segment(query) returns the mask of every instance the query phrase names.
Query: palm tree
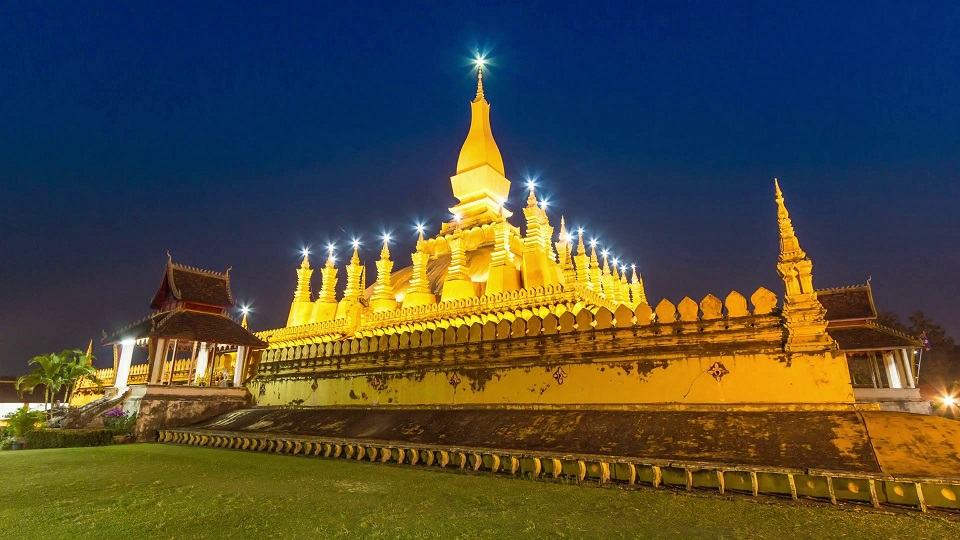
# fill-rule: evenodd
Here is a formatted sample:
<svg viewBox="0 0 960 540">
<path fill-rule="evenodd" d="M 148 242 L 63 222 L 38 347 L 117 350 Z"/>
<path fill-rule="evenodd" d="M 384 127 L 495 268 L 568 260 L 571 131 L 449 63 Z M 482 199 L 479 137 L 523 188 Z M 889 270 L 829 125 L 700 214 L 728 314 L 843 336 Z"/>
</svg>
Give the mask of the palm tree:
<svg viewBox="0 0 960 540">
<path fill-rule="evenodd" d="M 36 356 L 27 363 L 38 365 L 33 371 L 17 378 L 15 386 L 21 397 L 27 392 L 31 392 L 39 386 L 44 386 L 46 408 L 48 409 L 54 395 L 61 389 L 62 385 L 60 373 L 63 363 L 62 357 L 54 352 L 43 355 Z"/>
<path fill-rule="evenodd" d="M 51 353 L 34 357 L 28 363 L 38 365 L 32 372 L 22 376 L 16 380 L 15 385 L 22 398 L 24 393 L 32 391 L 39 386 L 43 386 L 45 390 L 45 400 L 48 410 L 57 395 L 63 390 L 64 403 L 69 403 L 78 384 L 85 378 L 102 387 L 102 383 L 96 376 L 96 368 L 92 366 L 93 354 L 86 354 L 78 349 L 65 350 L 60 353 Z"/>
<path fill-rule="evenodd" d="M 65 388 L 64 397 L 64 403 L 69 404 L 73 396 L 76 389 L 85 378 L 94 383 L 98 388 L 102 388 L 103 384 L 101 380 L 96 376 L 96 368 L 91 364 L 94 358 L 92 354 L 88 354 L 83 353 L 79 350 L 72 350 L 70 351 L 65 351 L 60 355 L 63 360 L 60 372 L 60 377 Z"/>
</svg>

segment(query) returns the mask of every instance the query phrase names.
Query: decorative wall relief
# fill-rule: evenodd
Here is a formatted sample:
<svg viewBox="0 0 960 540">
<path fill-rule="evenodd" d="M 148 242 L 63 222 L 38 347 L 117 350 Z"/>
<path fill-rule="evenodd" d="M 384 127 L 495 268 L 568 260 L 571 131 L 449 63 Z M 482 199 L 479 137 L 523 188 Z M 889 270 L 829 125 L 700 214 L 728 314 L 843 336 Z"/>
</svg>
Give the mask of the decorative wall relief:
<svg viewBox="0 0 960 540">
<path fill-rule="evenodd" d="M 711 375 L 717 380 L 718 384 L 724 376 L 730 372 L 721 362 L 716 362 L 706 371 Z"/>
</svg>

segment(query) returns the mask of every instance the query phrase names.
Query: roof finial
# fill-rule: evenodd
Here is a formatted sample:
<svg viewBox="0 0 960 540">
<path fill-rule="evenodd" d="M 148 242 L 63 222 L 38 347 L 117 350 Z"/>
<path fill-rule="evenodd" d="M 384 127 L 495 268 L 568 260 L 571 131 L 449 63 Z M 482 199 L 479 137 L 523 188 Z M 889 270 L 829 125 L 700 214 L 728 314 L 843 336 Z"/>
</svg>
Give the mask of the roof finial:
<svg viewBox="0 0 960 540">
<path fill-rule="evenodd" d="M 355 240 L 352 242 L 353 246 L 353 254 L 350 262 L 355 265 L 360 263 L 358 252 L 358 249 L 360 244 L 358 240 Z"/>
<path fill-rule="evenodd" d="M 781 252 L 780 259 L 781 261 L 794 258 L 798 260 L 806 257 L 805 253 L 801 249 L 797 238 L 788 212 L 785 206 L 784 198 L 777 179 L 775 177 L 775 182 L 776 202 L 778 206 L 778 221 L 781 244 Z"/>
<path fill-rule="evenodd" d="M 478 69 L 477 87 L 477 91 L 476 96 L 474 101 L 477 102 L 484 100 L 484 94 L 482 77 L 483 65 L 484 60 L 480 56 L 476 61 Z"/>
<path fill-rule="evenodd" d="M 334 253 L 335 245 L 332 243 L 328 245 L 328 257 L 326 263 L 327 267 L 333 267 L 335 264 L 335 260 Z"/>
<path fill-rule="evenodd" d="M 789 219 L 789 214 L 785 206 L 784 201 L 783 195 L 778 182 L 778 178 L 775 178 L 775 183 L 776 201 L 778 205 L 778 218 L 782 220 L 785 219 Z"/>
<path fill-rule="evenodd" d="M 385 260 L 389 260 L 389 249 L 388 244 L 391 236 L 385 234 L 383 237 L 383 247 L 381 251 L 381 259 Z"/>
<path fill-rule="evenodd" d="M 538 203 L 535 191 L 535 187 L 536 185 L 535 181 L 531 179 L 532 180 L 528 180 L 528 184 L 529 194 L 527 199 L 528 207 L 532 208 L 538 206 Z"/>
<path fill-rule="evenodd" d="M 242 311 L 242 316 L 241 325 L 244 329 L 248 329 L 248 323 L 247 318 L 248 314 L 247 310 Z"/>
</svg>

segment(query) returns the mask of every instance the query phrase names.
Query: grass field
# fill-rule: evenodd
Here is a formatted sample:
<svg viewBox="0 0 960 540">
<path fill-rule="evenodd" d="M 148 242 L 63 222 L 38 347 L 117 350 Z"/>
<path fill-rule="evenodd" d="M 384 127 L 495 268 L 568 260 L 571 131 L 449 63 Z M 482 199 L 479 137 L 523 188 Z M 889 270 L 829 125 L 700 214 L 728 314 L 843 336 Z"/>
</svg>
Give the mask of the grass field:
<svg viewBox="0 0 960 540">
<path fill-rule="evenodd" d="M 876 512 L 855 507 L 835 508 L 823 505 L 782 503 L 735 497 L 565 485 L 497 477 L 427 471 L 395 466 L 156 444 L 137 444 L 94 448 L 0 452 L 0 520 L 11 539 L 154 538 L 480 538 L 902 538 L 960 539 L 960 521 L 911 513 Z"/>
</svg>

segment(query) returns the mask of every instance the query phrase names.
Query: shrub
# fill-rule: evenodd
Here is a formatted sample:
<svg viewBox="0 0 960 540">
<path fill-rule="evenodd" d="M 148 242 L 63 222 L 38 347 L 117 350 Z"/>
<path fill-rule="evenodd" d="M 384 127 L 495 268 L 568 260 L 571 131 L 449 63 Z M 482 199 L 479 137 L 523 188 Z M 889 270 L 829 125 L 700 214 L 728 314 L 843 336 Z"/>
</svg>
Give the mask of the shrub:
<svg viewBox="0 0 960 540">
<path fill-rule="evenodd" d="M 56 448 L 103 446 L 112 444 L 114 432 L 107 429 L 42 429 L 28 433 L 25 437 L 26 447 L 30 449 Z"/>
<path fill-rule="evenodd" d="M 0 440 L 0 451 L 9 450 L 11 449 L 13 441 L 12 439 L 2 439 L 4 440 Z"/>
<path fill-rule="evenodd" d="M 44 413 L 40 411 L 33 411 L 26 407 L 22 407 L 16 411 L 8 414 L 3 417 L 7 421 L 8 425 L 4 432 L 17 439 L 22 440 L 29 433 L 39 428 L 44 422 L 46 417 Z"/>
<path fill-rule="evenodd" d="M 129 414 L 120 407 L 117 407 L 106 412 L 102 416 L 104 427 L 117 435 L 132 434 L 136 425 L 137 414 Z"/>
</svg>

